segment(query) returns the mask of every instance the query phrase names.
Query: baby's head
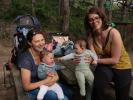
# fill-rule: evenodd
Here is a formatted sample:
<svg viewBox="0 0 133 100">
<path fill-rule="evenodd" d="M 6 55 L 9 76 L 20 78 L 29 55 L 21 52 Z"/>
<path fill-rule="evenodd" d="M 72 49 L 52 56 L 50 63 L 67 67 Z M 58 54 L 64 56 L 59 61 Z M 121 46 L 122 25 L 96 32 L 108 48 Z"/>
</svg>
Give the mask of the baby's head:
<svg viewBox="0 0 133 100">
<path fill-rule="evenodd" d="M 50 65 L 54 64 L 54 56 L 52 52 L 45 50 L 44 49 L 41 53 L 42 59 L 40 60 L 48 65 Z"/>
<path fill-rule="evenodd" d="M 81 54 L 86 48 L 86 44 L 87 45 L 85 40 L 83 39 L 79 39 L 75 41 L 74 49 L 77 54 Z"/>
</svg>

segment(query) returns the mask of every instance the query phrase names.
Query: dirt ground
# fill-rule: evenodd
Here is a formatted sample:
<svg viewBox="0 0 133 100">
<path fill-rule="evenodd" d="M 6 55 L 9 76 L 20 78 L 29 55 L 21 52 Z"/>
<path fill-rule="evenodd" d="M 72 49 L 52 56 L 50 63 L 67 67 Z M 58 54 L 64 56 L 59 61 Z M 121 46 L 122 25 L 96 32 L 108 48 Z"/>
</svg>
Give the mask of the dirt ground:
<svg viewBox="0 0 133 100">
<path fill-rule="evenodd" d="M 4 75 L 3 66 L 8 60 L 8 59 L 10 56 L 11 47 L 12 47 L 9 40 L 3 40 L 5 41 L 0 41 L 0 100 L 16 100 L 15 87 L 10 85 L 9 76 L 10 76 L 9 71 L 6 71 L 5 76 L 6 74 L 6 79 L 5 77 L 6 80 L 4 84 Z"/>
</svg>

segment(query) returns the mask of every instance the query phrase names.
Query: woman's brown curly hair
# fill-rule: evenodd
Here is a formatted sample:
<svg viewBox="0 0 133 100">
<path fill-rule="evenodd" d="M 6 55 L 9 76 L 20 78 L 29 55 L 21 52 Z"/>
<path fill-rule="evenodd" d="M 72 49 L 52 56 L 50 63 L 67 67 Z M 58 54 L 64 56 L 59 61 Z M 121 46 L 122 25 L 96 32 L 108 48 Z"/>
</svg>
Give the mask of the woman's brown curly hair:
<svg viewBox="0 0 133 100">
<path fill-rule="evenodd" d="M 84 21 L 85 29 L 88 36 L 90 34 L 88 33 L 93 33 L 93 30 L 89 23 L 88 15 L 91 14 L 95 14 L 99 15 L 99 16 L 101 19 L 103 24 L 102 25 L 102 30 L 104 30 L 108 28 L 107 19 L 105 14 L 103 10 L 99 8 L 95 7 L 91 7 L 93 8 L 90 8 L 88 12 L 87 12 L 85 16 Z"/>
</svg>

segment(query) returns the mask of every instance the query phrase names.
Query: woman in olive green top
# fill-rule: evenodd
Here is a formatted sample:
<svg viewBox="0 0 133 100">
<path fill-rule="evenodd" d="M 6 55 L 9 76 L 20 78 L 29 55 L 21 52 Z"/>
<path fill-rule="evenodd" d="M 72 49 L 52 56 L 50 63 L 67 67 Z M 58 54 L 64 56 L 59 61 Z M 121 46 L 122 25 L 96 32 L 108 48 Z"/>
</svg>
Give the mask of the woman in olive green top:
<svg viewBox="0 0 133 100">
<path fill-rule="evenodd" d="M 87 32 L 88 38 L 88 42 L 89 48 L 97 54 L 99 58 L 98 59 L 98 64 L 94 73 L 94 78 L 95 76 L 94 82 L 94 86 L 92 96 L 92 100 L 105 100 L 105 91 L 104 91 L 109 82 L 112 81 L 115 83 L 115 90 L 116 100 L 129 100 L 129 90 L 131 82 L 131 64 L 130 59 L 124 47 L 119 31 L 115 28 L 113 28 L 107 25 L 106 17 L 102 10 L 98 8 L 94 7 L 89 10 L 90 11 L 86 13 L 85 20 L 85 27 Z"/>
</svg>

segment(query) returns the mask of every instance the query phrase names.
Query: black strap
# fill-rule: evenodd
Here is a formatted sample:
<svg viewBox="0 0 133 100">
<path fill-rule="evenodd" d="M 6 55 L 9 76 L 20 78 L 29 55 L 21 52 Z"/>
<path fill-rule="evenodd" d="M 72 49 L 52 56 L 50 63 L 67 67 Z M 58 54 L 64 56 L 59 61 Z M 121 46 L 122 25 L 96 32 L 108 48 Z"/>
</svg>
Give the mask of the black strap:
<svg viewBox="0 0 133 100">
<path fill-rule="evenodd" d="M 106 39 L 105 43 L 103 47 L 103 51 L 104 50 L 109 40 L 110 33 L 113 28 L 111 28 L 108 33 Z"/>
<path fill-rule="evenodd" d="M 95 45 L 99 47 L 96 41 L 94 34 L 92 34 L 92 37 Z"/>
<path fill-rule="evenodd" d="M 104 50 L 109 40 L 110 32 L 113 28 L 111 28 L 108 33 L 106 39 L 105 43 L 102 49 Z M 92 37 L 94 41 L 94 44 L 99 47 L 97 43 L 96 42 L 95 37 L 92 33 Z"/>
</svg>

